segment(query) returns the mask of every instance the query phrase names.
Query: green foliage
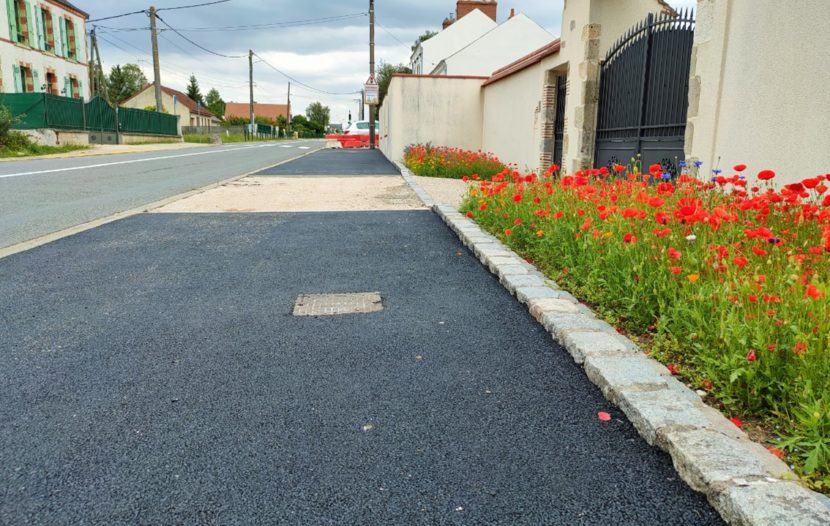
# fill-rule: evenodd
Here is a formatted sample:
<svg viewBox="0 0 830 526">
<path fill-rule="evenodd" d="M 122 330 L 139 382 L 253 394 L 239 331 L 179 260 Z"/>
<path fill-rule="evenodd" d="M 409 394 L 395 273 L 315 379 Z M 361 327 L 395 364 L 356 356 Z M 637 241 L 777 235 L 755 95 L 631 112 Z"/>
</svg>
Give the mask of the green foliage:
<svg viewBox="0 0 830 526">
<path fill-rule="evenodd" d="M 183 137 L 184 142 L 189 143 L 210 144 L 210 138 L 208 135 L 196 134 L 184 134 Z"/>
<path fill-rule="evenodd" d="M 411 51 L 414 52 L 418 45 L 427 40 L 438 34 L 438 33 L 433 31 L 427 30 L 415 40 L 415 43 L 411 47 Z"/>
<path fill-rule="evenodd" d="M 12 158 L 55 154 L 60 153 L 65 153 L 78 150 L 88 149 L 89 146 L 76 145 L 46 146 L 35 144 L 25 134 L 14 131 L 9 131 L 4 138 L 0 138 L 0 158 Z"/>
<path fill-rule="evenodd" d="M 14 117 L 11 112 L 7 107 L 0 105 L 0 145 L 5 144 L 8 139 L 10 132 L 11 127 L 15 121 Z"/>
<path fill-rule="evenodd" d="M 285 131 L 287 127 L 288 122 L 286 117 L 282 115 L 279 115 L 276 120 L 276 124 L 281 130 Z"/>
<path fill-rule="evenodd" d="M 694 172 L 656 182 L 662 167 L 654 164 L 649 175 L 617 164 L 611 172 L 606 168 L 553 177 L 558 167 L 551 167 L 544 175 L 522 174 L 507 169 L 482 185 L 474 185 L 461 210 L 527 260 L 532 261 L 557 283 L 603 314 L 607 319 L 647 345 L 647 353 L 667 364 L 691 386 L 708 392 L 706 399 L 724 410 L 727 416 L 761 423 L 807 483 L 820 491 L 830 492 L 830 297 L 830 280 L 826 271 L 830 262 L 830 236 L 826 230 L 830 201 L 821 175 L 777 190 L 760 175 L 732 176 L 708 185 Z"/>
<path fill-rule="evenodd" d="M 226 105 L 219 92 L 213 87 L 207 94 L 205 98 L 205 105 L 210 112 L 214 115 L 221 118 L 224 116 Z"/>
<path fill-rule="evenodd" d="M 402 64 L 394 65 L 380 60 L 376 73 L 376 80 L 379 86 L 379 107 L 382 105 L 388 90 L 393 74 L 398 73 L 402 73 L 407 74 L 412 72 L 411 68 Z"/>
<path fill-rule="evenodd" d="M 330 120 L 330 109 L 328 106 L 324 106 L 319 102 L 313 102 L 306 108 L 306 114 L 308 121 L 308 127 L 316 133 L 323 133 L 328 125 Z"/>
<path fill-rule="evenodd" d="M 112 104 L 120 104 L 136 94 L 147 84 L 147 80 L 138 65 L 129 63 L 122 65 L 116 65 L 112 67 L 109 76 L 105 79 L 110 101 Z"/>
<path fill-rule="evenodd" d="M 199 85 L 195 75 L 191 74 L 189 78 L 188 84 L 186 88 L 186 95 L 196 102 L 198 102 L 204 106 L 205 104 L 203 97 L 200 91 Z"/>
<path fill-rule="evenodd" d="M 245 126 L 250 124 L 250 119 L 245 117 L 230 117 L 226 119 L 224 124 L 230 126 Z M 268 125 L 273 126 L 274 124 L 273 120 L 263 116 L 255 116 L 255 123 L 264 125 Z"/>
<path fill-rule="evenodd" d="M 416 175 L 421 176 L 450 178 L 459 179 L 466 176 L 471 177 L 489 177 L 502 171 L 506 166 L 495 156 L 487 153 L 468 151 L 455 148 L 435 147 L 428 143 L 408 146 L 405 150 L 404 157 L 405 165 Z"/>
</svg>

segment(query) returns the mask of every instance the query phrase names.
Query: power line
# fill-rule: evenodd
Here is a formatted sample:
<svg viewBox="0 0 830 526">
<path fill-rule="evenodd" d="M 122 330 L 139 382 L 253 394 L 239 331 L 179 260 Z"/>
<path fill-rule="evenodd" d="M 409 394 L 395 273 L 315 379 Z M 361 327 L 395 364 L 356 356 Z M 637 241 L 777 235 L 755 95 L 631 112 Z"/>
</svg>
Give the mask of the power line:
<svg viewBox="0 0 830 526">
<path fill-rule="evenodd" d="M 273 28 L 285 28 L 319 24 L 330 22 L 336 22 L 366 16 L 366 13 L 356 13 L 352 14 L 336 16 L 302 20 L 249 25 L 227 26 L 201 27 L 180 28 L 179 31 L 190 32 L 221 32 L 242 31 Z"/>
<path fill-rule="evenodd" d="M 345 92 L 339 93 L 326 91 L 309 85 L 300 81 L 277 68 L 271 64 L 262 57 L 255 53 L 254 54 L 261 62 L 293 82 L 306 88 L 312 91 L 334 96 L 345 95 L 352 95 L 360 92 L 361 91 L 351 92 Z"/>
<path fill-rule="evenodd" d="M 136 11 L 112 16 L 89 20 L 85 21 L 88 23 L 114 19 L 133 15 L 142 13 L 146 13 L 146 10 Z"/>
<path fill-rule="evenodd" d="M 384 31 L 391 37 L 400 44 L 405 47 L 409 48 L 411 47 L 410 45 L 405 43 L 399 39 L 392 33 L 387 29 L 379 24 L 376 23 L 376 26 L 381 28 Z"/>
<path fill-rule="evenodd" d="M 120 18 L 137 14 L 147 13 L 147 10 L 140 10 L 138 11 L 130 12 L 112 16 L 99 18 L 95 19 L 87 20 L 86 23 L 90 23 Z M 173 10 L 191 8 L 217 4 L 227 2 L 231 0 L 216 0 L 216 1 L 205 3 L 192 5 L 163 8 L 157 9 L 157 11 L 168 10 Z"/>
<path fill-rule="evenodd" d="M 213 5 L 223 3 L 230 1 L 231 0 L 217 0 L 215 1 L 191 5 L 171 7 L 165 8 L 159 8 L 155 11 L 174 10 L 192 8 Z"/>
<path fill-rule="evenodd" d="M 235 55 L 233 56 L 215 52 L 195 42 L 189 38 L 182 34 L 177 30 L 171 26 L 163 19 L 160 16 L 156 15 L 156 18 L 162 22 L 166 26 L 182 38 L 198 48 L 204 51 L 214 55 L 226 58 L 246 58 L 248 55 Z"/>
</svg>

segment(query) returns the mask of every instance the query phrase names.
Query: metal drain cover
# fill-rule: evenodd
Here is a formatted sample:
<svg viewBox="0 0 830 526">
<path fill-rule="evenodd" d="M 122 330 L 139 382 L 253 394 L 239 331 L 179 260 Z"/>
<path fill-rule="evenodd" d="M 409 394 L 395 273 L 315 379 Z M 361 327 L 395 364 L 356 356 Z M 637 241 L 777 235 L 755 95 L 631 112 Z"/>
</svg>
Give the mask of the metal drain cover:
<svg viewBox="0 0 830 526">
<path fill-rule="evenodd" d="M 293 316 L 325 316 L 375 312 L 383 309 L 382 300 L 379 292 L 369 292 L 367 293 L 306 294 L 298 296 L 294 305 Z"/>
</svg>

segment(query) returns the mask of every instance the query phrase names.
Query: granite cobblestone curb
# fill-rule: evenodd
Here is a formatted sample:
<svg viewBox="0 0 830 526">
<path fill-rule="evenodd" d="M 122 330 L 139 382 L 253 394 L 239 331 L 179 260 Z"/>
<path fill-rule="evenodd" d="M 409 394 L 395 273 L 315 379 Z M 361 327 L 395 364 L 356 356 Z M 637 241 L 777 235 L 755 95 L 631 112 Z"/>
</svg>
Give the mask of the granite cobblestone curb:
<svg viewBox="0 0 830 526">
<path fill-rule="evenodd" d="M 718 411 L 706 405 L 698 395 L 671 375 L 666 367 L 642 353 L 635 343 L 621 335 L 609 324 L 597 318 L 592 311 L 491 235 L 450 205 L 436 203 L 417 185 L 408 169 L 400 163 L 396 163 L 404 178 L 418 195 L 458 236 L 464 244 L 499 280 L 504 287 L 528 308 L 529 312 L 574 359 L 583 366 L 588 377 L 610 402 L 618 406 L 648 443 L 661 448 L 669 454 L 679 475 L 692 488 L 705 494 L 711 504 L 728 523 L 736 525 L 769 526 L 817 526 L 830 524 L 830 500 L 794 482 L 796 478 L 787 465 L 760 445 L 752 441 Z"/>
</svg>

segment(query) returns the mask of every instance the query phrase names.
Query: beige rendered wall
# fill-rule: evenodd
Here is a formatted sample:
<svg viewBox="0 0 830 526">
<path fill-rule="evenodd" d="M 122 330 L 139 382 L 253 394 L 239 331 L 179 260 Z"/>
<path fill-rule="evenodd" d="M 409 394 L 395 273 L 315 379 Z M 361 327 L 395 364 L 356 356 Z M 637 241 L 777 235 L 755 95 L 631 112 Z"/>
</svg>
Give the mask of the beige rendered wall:
<svg viewBox="0 0 830 526">
<path fill-rule="evenodd" d="M 147 107 L 156 105 L 155 94 L 152 84 L 149 87 L 140 92 L 132 98 L 121 104 L 121 106 L 132 108 L 143 109 Z M 184 105 L 180 103 L 175 103 L 175 113 L 178 117 L 178 135 L 181 135 L 181 126 L 190 126 L 190 110 Z M 174 104 L 173 97 L 162 91 L 162 108 L 165 113 L 173 114 Z"/>
<path fill-rule="evenodd" d="M 821 173 L 830 172 L 830 135 L 826 132 L 830 106 L 830 33 L 826 30 L 830 16 L 830 2 L 826 0 L 803 0 L 788 2 L 784 13 L 778 0 L 757 0 L 753 2 L 718 0 L 698 0 L 697 18 L 690 87 L 689 121 L 687 125 L 686 156 L 702 160 L 707 173 L 719 160 L 722 168 L 745 162 L 754 172 L 767 168 L 776 170 L 778 184 L 792 182 Z"/>
<path fill-rule="evenodd" d="M 482 147 L 482 111 L 481 88 L 484 78 L 471 78 L 416 76 L 394 76 L 380 112 L 381 135 L 381 149 L 391 159 L 398 160 L 402 158 L 404 148 L 409 144 L 430 142 L 437 146 L 449 146 L 475 150 Z"/>
<path fill-rule="evenodd" d="M 541 120 L 541 104 L 544 79 L 541 65 L 537 63 L 515 74 L 484 87 L 483 92 L 484 107 L 483 116 L 482 149 L 494 153 L 504 162 L 517 164 L 520 169 L 536 170 L 539 168 Z"/>
</svg>

